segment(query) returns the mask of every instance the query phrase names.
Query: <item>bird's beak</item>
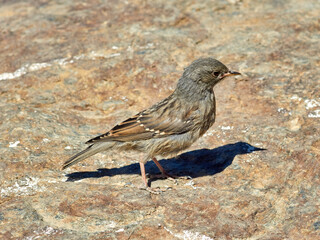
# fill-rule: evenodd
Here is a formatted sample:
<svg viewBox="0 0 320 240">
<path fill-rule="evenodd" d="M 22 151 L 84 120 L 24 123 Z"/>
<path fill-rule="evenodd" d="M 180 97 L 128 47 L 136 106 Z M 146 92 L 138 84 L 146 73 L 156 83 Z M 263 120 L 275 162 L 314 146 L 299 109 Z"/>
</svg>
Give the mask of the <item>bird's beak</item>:
<svg viewBox="0 0 320 240">
<path fill-rule="evenodd" d="M 222 74 L 222 78 L 223 78 L 234 75 L 241 75 L 241 73 L 229 70 L 229 72 L 228 72 L 223 75 Z"/>
</svg>

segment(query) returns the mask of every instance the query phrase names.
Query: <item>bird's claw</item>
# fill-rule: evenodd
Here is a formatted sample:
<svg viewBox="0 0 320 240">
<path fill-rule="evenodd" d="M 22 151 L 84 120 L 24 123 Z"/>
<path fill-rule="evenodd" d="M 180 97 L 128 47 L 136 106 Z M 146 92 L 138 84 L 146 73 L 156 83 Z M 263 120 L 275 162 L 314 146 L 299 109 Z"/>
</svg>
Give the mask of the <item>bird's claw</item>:
<svg viewBox="0 0 320 240">
<path fill-rule="evenodd" d="M 168 174 L 164 174 L 162 173 L 160 174 L 155 174 L 149 175 L 148 173 L 148 178 L 151 179 L 167 179 L 173 182 L 175 183 L 173 184 L 177 184 L 177 181 L 175 177 Z"/>
<path fill-rule="evenodd" d="M 178 181 L 177 181 L 178 179 L 187 180 L 192 180 L 192 177 L 190 176 L 179 176 L 173 175 L 166 173 L 163 173 L 159 174 L 152 174 L 154 175 L 147 174 L 147 177 L 150 179 L 167 179 L 171 181 L 176 185 L 178 185 Z"/>
</svg>

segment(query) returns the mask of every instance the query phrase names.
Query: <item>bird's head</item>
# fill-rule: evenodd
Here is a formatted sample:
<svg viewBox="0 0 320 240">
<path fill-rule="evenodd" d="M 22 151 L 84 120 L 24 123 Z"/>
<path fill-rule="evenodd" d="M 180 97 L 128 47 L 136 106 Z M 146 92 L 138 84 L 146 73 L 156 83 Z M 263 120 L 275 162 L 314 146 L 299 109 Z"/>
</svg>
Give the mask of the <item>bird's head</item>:
<svg viewBox="0 0 320 240">
<path fill-rule="evenodd" d="M 236 75 L 240 75 L 240 73 L 233 71 L 229 70 L 226 66 L 219 61 L 215 59 L 211 58 L 201 58 L 197 60 L 196 60 L 189 66 L 184 70 L 183 77 L 188 78 L 196 82 L 202 83 L 210 87 L 212 87 L 215 85 L 223 79 L 228 76 Z"/>
</svg>

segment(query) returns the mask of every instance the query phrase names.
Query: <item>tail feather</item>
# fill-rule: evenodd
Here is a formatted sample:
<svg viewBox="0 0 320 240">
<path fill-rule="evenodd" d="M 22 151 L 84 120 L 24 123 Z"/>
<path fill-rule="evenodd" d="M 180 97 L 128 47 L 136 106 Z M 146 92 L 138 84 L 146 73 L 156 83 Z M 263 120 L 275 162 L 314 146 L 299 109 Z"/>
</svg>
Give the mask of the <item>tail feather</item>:
<svg viewBox="0 0 320 240">
<path fill-rule="evenodd" d="M 89 146 L 89 147 L 82 151 L 78 153 L 73 156 L 63 164 L 62 169 L 65 169 L 87 158 L 98 153 L 107 149 L 106 144 L 93 144 Z"/>
</svg>

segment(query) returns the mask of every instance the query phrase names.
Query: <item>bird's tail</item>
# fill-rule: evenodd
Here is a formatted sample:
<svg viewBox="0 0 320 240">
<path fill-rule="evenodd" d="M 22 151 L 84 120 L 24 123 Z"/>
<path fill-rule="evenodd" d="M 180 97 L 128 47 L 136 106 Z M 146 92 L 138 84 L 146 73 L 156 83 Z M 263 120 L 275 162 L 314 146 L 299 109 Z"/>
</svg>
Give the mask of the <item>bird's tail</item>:
<svg viewBox="0 0 320 240">
<path fill-rule="evenodd" d="M 73 156 L 63 164 L 62 169 L 65 169 L 85 159 L 98 153 L 99 152 L 106 150 L 109 148 L 110 148 L 109 144 L 105 142 L 106 143 L 94 144 L 90 145 L 89 147 L 82 151 L 78 153 Z"/>
</svg>

